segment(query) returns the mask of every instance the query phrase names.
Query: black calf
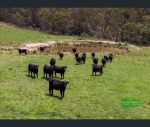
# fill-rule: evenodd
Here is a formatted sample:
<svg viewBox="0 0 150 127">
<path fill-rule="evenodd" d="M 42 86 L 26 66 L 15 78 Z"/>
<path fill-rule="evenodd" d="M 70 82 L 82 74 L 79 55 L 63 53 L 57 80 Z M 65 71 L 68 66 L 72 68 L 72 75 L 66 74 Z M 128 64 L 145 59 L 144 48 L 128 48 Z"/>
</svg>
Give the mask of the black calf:
<svg viewBox="0 0 150 127">
<path fill-rule="evenodd" d="M 97 65 L 98 63 L 98 58 L 94 58 L 93 61 L 93 63 Z"/>
<path fill-rule="evenodd" d="M 25 53 L 26 56 L 27 52 L 27 49 L 20 48 L 22 49 L 18 49 L 19 54 L 24 53 Z"/>
<path fill-rule="evenodd" d="M 107 62 L 109 59 L 109 57 L 105 55 L 104 57 L 106 60 Z"/>
<path fill-rule="evenodd" d="M 28 67 L 28 73 L 30 76 L 30 72 L 32 77 L 32 71 L 34 74 L 34 78 L 36 73 L 37 79 L 38 77 L 38 69 L 39 65 L 29 64 Z"/>
<path fill-rule="evenodd" d="M 53 90 L 56 89 L 54 90 L 59 90 L 61 95 L 61 98 L 65 97 L 64 96 L 65 91 L 66 87 L 69 82 L 65 81 L 61 81 L 56 79 L 49 79 L 49 91 L 50 95 L 53 95 Z"/>
<path fill-rule="evenodd" d="M 55 76 L 56 78 L 56 73 L 60 73 L 61 74 L 61 78 L 64 78 L 64 76 L 67 66 L 54 66 Z"/>
<path fill-rule="evenodd" d="M 79 53 L 75 53 L 75 58 L 79 57 Z"/>
<path fill-rule="evenodd" d="M 92 58 L 96 57 L 95 56 L 95 53 L 93 51 L 91 54 Z"/>
<path fill-rule="evenodd" d="M 95 72 L 95 76 L 98 71 L 100 74 L 101 76 L 103 72 L 103 66 L 101 65 L 94 65 L 96 64 L 92 65 L 93 66 L 92 71 L 92 77 Z"/>
<path fill-rule="evenodd" d="M 54 67 L 52 66 L 44 65 L 43 72 L 45 78 L 45 74 L 47 79 L 47 74 L 49 74 L 49 77 L 53 77 L 53 71 Z"/>
<path fill-rule="evenodd" d="M 81 59 L 82 63 L 84 63 L 85 65 L 86 57 L 86 53 L 83 53 Z"/>
<path fill-rule="evenodd" d="M 61 61 L 63 57 L 64 55 L 64 54 L 60 52 L 59 55 Z"/>
<path fill-rule="evenodd" d="M 76 64 L 81 64 L 81 57 L 76 57 Z"/>
<path fill-rule="evenodd" d="M 103 57 L 101 61 L 103 66 L 104 67 L 105 67 L 107 60 L 104 58 Z"/>
<path fill-rule="evenodd" d="M 46 47 L 41 47 L 39 48 L 41 53 L 42 52 L 43 52 L 45 48 Z"/>
<path fill-rule="evenodd" d="M 113 58 L 113 54 L 109 54 L 109 61 L 112 62 Z"/>
<path fill-rule="evenodd" d="M 50 63 L 51 66 L 54 66 L 56 63 L 55 59 L 53 58 L 51 58 Z"/>
<path fill-rule="evenodd" d="M 77 52 L 77 49 L 76 48 L 72 48 L 72 52 L 75 53 Z"/>
</svg>

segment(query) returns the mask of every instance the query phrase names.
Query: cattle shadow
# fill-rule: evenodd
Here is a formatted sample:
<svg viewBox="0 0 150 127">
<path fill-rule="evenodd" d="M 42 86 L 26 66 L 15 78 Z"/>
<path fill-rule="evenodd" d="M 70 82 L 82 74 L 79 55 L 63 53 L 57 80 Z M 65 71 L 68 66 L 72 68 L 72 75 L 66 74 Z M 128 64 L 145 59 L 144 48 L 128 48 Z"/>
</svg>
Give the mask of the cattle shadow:
<svg viewBox="0 0 150 127">
<path fill-rule="evenodd" d="M 64 99 L 60 97 L 55 95 L 45 94 L 45 95 L 49 97 L 53 97 L 60 100 Z"/>
<path fill-rule="evenodd" d="M 41 77 L 41 79 L 44 79 L 48 81 L 50 80 L 48 79 L 52 77 L 43 77 L 45 76 Z"/>
<path fill-rule="evenodd" d="M 62 78 L 55 76 L 57 77 L 53 76 L 55 77 L 49 77 L 45 78 L 47 77 L 42 77 L 42 79 L 44 79 L 49 82 L 49 79 L 57 79 L 64 80 Z"/>
<path fill-rule="evenodd" d="M 98 74 L 94 75 L 90 75 L 93 76 L 102 76 L 102 74 L 98 75 Z"/>
<path fill-rule="evenodd" d="M 29 77 L 33 79 L 34 79 L 38 78 L 30 75 L 27 75 L 25 76 Z"/>
<path fill-rule="evenodd" d="M 82 63 L 77 63 L 74 65 L 82 65 Z"/>
<path fill-rule="evenodd" d="M 52 77 L 55 79 L 59 79 L 62 80 L 63 78 L 56 76 Z"/>
<path fill-rule="evenodd" d="M 49 78 L 54 79 L 58 79 L 63 80 L 63 78 L 56 76 L 52 76 L 54 77 L 44 78 L 46 79 L 51 79 Z M 48 80 L 48 81 L 49 81 L 50 80 Z"/>
</svg>

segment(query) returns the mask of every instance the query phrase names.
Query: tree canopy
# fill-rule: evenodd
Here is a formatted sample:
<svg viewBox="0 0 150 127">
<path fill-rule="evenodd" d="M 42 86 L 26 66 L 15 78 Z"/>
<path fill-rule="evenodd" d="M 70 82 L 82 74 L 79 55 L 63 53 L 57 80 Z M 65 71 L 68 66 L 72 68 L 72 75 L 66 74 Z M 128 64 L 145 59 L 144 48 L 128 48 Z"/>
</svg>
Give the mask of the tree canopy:
<svg viewBox="0 0 150 127">
<path fill-rule="evenodd" d="M 0 8 L 0 21 L 1 21 L 14 24 L 20 27 L 30 28 L 29 27 L 52 34 L 69 35 L 88 36 L 95 37 L 103 39 L 107 39 L 115 41 L 126 41 L 131 43 L 140 44 L 150 44 L 150 9 L 144 8 Z"/>
</svg>

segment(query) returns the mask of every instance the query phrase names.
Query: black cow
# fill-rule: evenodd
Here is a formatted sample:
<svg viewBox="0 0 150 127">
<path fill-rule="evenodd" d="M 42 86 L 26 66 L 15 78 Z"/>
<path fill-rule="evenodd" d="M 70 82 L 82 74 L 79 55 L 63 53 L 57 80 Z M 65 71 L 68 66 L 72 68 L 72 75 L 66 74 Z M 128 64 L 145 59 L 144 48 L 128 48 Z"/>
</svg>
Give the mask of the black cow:
<svg viewBox="0 0 150 127">
<path fill-rule="evenodd" d="M 56 60 L 53 58 L 51 58 L 50 61 L 50 65 L 53 66 L 56 64 Z"/>
<path fill-rule="evenodd" d="M 75 53 L 77 52 L 77 49 L 76 48 L 72 48 L 72 52 Z"/>
<path fill-rule="evenodd" d="M 53 90 L 59 90 L 61 95 L 61 98 L 65 97 L 64 96 L 65 91 L 66 87 L 69 82 L 65 81 L 61 81 L 56 79 L 49 79 L 49 91 L 50 95 L 53 95 Z"/>
<path fill-rule="evenodd" d="M 105 67 L 107 60 L 104 58 L 103 57 L 101 61 L 103 66 L 104 67 Z"/>
<path fill-rule="evenodd" d="M 66 66 L 54 66 L 55 76 L 56 78 L 56 73 L 60 73 L 61 74 L 61 78 L 64 78 L 64 74 L 66 70 L 66 68 L 69 68 Z"/>
<path fill-rule="evenodd" d="M 104 54 L 104 57 L 108 62 L 109 58 L 109 57 L 105 55 Z"/>
<path fill-rule="evenodd" d="M 75 53 L 75 58 L 79 57 L 79 53 Z"/>
<path fill-rule="evenodd" d="M 86 53 L 83 53 L 81 57 L 82 63 L 84 63 L 85 65 L 86 57 Z"/>
<path fill-rule="evenodd" d="M 52 66 L 44 65 L 43 72 L 44 76 L 44 78 L 46 73 L 46 77 L 47 79 L 47 74 L 49 74 L 49 77 L 53 77 L 53 73 L 54 67 Z"/>
<path fill-rule="evenodd" d="M 113 56 L 109 56 L 109 61 L 112 62 Z"/>
<path fill-rule="evenodd" d="M 64 54 L 60 52 L 59 55 L 61 61 L 63 57 L 64 55 Z"/>
<path fill-rule="evenodd" d="M 76 57 L 76 64 L 81 64 L 81 57 Z"/>
<path fill-rule="evenodd" d="M 92 58 L 96 57 L 95 56 L 95 53 L 93 51 L 91 54 Z"/>
<path fill-rule="evenodd" d="M 34 74 L 34 78 L 36 73 L 37 79 L 38 77 L 38 69 L 39 65 L 29 64 L 28 67 L 28 73 L 30 76 L 30 72 L 32 77 L 32 71 Z"/>
<path fill-rule="evenodd" d="M 113 57 L 113 54 L 111 53 L 108 55 Z"/>
<path fill-rule="evenodd" d="M 109 55 L 109 61 L 112 62 L 113 58 L 113 54 L 111 52 Z"/>
<path fill-rule="evenodd" d="M 21 49 L 18 49 L 19 54 L 24 53 L 25 53 L 26 56 L 27 52 L 27 49 L 23 48 L 19 48 Z"/>
<path fill-rule="evenodd" d="M 101 65 L 97 65 L 93 64 L 92 67 L 93 65 L 92 72 L 92 77 L 95 72 L 95 76 L 97 72 L 99 72 L 101 76 L 103 73 L 103 66 Z"/>
<path fill-rule="evenodd" d="M 93 63 L 97 65 L 98 63 L 98 58 L 94 58 L 93 61 Z"/>
<path fill-rule="evenodd" d="M 41 47 L 39 48 L 41 53 L 42 52 L 43 52 L 45 48 L 46 47 Z"/>
</svg>

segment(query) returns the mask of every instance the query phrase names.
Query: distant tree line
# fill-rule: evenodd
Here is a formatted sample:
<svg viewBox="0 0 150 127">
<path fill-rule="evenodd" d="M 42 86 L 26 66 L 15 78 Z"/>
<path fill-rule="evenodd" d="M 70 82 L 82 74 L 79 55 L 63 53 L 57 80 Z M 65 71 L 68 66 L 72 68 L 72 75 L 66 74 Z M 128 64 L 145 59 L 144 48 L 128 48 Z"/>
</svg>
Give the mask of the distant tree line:
<svg viewBox="0 0 150 127">
<path fill-rule="evenodd" d="M 41 31 L 47 32 L 52 34 L 71 35 L 88 36 L 95 37 L 103 39 L 107 39 L 115 41 L 126 41 L 131 43 L 142 44 L 150 44 L 150 9 L 146 8 L 120 8 L 122 9 L 116 8 L 64 8 L 10 8 L 0 8 L 0 21 L 11 23 L 12 23 L 20 27 L 32 28 L 37 29 Z"/>
</svg>

